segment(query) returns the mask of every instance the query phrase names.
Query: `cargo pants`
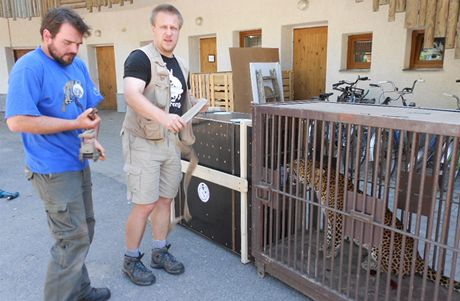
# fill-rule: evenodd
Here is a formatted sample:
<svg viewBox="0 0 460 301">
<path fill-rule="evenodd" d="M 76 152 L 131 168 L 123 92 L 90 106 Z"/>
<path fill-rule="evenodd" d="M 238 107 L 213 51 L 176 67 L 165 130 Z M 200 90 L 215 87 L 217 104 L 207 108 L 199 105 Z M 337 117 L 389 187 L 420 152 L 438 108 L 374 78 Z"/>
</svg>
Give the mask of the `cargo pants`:
<svg viewBox="0 0 460 301">
<path fill-rule="evenodd" d="M 94 235 L 95 220 L 93 211 L 91 175 L 89 167 L 81 171 L 50 174 L 42 174 L 34 173 L 26 168 L 26 176 L 30 180 L 42 199 L 46 211 L 49 229 L 54 239 L 54 244 L 51 249 L 51 257 L 49 261 L 44 290 L 44 300 L 51 301 L 78 300 L 87 294 L 91 289 L 88 273 L 84 262 Z"/>
</svg>

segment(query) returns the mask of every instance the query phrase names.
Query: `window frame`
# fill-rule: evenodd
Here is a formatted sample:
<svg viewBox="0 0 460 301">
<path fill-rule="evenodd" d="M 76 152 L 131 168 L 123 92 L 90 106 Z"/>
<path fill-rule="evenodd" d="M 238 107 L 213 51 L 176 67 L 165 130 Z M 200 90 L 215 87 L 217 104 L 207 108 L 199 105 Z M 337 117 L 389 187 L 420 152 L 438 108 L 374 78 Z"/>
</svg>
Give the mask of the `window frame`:
<svg viewBox="0 0 460 301">
<path fill-rule="evenodd" d="M 349 35 L 348 37 L 347 60 L 347 70 L 358 69 L 369 69 L 371 68 L 372 56 L 370 62 L 356 62 L 354 61 L 355 53 L 355 42 L 360 41 L 371 41 L 372 44 L 373 34 L 371 33 L 365 33 L 363 34 L 357 34 Z M 371 55 L 372 53 L 372 45 L 371 47 Z"/>
<path fill-rule="evenodd" d="M 256 30 L 240 31 L 239 34 L 240 39 L 240 43 L 239 47 L 242 48 L 250 48 L 244 46 L 244 39 L 247 37 L 252 36 L 256 36 L 262 39 L 262 29 L 254 29 Z"/>
<path fill-rule="evenodd" d="M 411 46 L 410 59 L 409 68 L 412 69 L 427 68 L 438 69 L 443 68 L 444 59 L 445 51 L 445 47 L 442 54 L 442 60 L 424 61 L 419 59 L 422 49 L 423 51 L 424 38 L 425 30 L 414 30 L 412 33 L 411 42 Z"/>
</svg>

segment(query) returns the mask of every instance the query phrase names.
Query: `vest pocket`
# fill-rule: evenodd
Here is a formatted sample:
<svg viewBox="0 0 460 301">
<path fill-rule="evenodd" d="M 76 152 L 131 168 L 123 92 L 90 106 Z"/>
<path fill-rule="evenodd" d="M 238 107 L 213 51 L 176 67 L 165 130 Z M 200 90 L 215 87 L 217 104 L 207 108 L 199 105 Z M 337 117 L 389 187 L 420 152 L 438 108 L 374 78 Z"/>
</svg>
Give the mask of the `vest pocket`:
<svg viewBox="0 0 460 301">
<path fill-rule="evenodd" d="M 158 81 L 153 84 L 155 85 L 154 92 L 154 97 L 157 104 L 159 108 L 164 109 L 167 105 L 169 103 L 170 93 L 169 88 L 169 84 L 165 81 Z"/>
<path fill-rule="evenodd" d="M 156 73 L 152 75 L 152 82 L 154 86 L 154 93 L 153 98 L 154 96 L 153 103 L 159 107 L 163 109 L 169 104 L 170 100 L 170 86 L 169 71 L 165 67 L 160 65 L 156 65 Z"/>
<path fill-rule="evenodd" d="M 144 132 L 144 134 L 146 139 L 155 140 L 160 140 L 164 138 L 164 129 L 159 123 L 142 117 L 138 117 L 138 122 L 139 126 Z"/>
</svg>

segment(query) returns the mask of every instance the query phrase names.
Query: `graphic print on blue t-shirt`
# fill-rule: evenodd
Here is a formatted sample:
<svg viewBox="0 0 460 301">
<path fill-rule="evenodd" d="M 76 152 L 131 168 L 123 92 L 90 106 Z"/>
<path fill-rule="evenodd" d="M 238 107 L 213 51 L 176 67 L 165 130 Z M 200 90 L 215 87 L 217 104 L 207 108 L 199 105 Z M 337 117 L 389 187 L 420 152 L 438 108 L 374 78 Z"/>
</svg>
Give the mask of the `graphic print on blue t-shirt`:
<svg viewBox="0 0 460 301">
<path fill-rule="evenodd" d="M 68 80 L 64 86 L 64 103 L 62 108 L 64 112 L 66 110 L 66 106 L 72 103 L 73 102 L 83 110 L 85 110 L 80 102 L 80 100 L 84 94 L 84 90 L 82 86 L 80 81 L 76 80 Z"/>
</svg>

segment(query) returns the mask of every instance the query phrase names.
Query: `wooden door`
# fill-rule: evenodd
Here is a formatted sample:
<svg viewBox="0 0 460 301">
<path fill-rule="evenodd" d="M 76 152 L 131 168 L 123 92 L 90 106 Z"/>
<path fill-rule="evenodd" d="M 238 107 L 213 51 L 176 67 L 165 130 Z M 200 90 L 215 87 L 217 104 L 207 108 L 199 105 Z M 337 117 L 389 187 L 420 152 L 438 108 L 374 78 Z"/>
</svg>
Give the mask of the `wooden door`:
<svg viewBox="0 0 460 301">
<path fill-rule="evenodd" d="M 15 62 L 21 57 L 27 53 L 35 49 L 15 49 L 13 50 L 14 60 Z"/>
<path fill-rule="evenodd" d="M 307 99 L 325 92 L 327 56 L 327 27 L 316 27 L 310 28 L 294 29 L 293 65 L 294 77 L 294 99 L 299 100 Z"/>
<path fill-rule="evenodd" d="M 102 102 L 99 106 L 100 109 L 110 109 L 117 110 L 117 104 L 116 95 L 117 91 L 116 82 L 115 63 L 114 52 L 113 46 L 102 46 L 100 47 L 96 47 L 97 64 L 98 68 L 99 86 L 100 91 L 104 98 Z"/>
<path fill-rule="evenodd" d="M 217 72 L 217 57 L 216 40 L 215 36 L 210 38 L 200 38 L 200 72 L 205 73 L 213 73 Z"/>
</svg>

